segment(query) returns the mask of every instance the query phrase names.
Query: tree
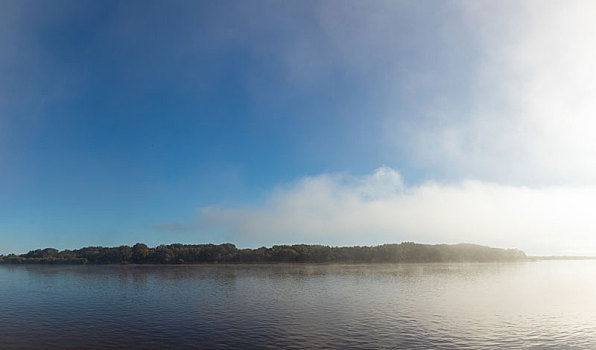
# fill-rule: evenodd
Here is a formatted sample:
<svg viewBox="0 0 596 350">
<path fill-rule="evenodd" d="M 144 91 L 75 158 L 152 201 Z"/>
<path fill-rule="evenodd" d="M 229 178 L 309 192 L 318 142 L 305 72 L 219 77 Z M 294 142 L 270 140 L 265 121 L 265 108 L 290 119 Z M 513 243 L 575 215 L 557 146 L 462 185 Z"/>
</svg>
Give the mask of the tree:
<svg viewBox="0 0 596 350">
<path fill-rule="evenodd" d="M 149 249 L 146 244 L 141 243 L 137 243 L 133 246 L 132 251 L 132 258 L 133 262 L 138 263 L 145 263 L 149 254 Z"/>
</svg>

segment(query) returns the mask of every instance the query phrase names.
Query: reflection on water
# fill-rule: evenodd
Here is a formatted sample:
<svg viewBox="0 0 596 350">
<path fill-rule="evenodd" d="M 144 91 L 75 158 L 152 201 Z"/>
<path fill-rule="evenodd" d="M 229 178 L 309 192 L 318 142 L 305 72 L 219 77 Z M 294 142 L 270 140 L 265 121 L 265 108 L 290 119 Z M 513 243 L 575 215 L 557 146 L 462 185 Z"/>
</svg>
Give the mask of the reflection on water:
<svg viewBox="0 0 596 350">
<path fill-rule="evenodd" d="M 596 279 L 596 261 L 554 261 L 502 264 L 442 264 L 191 266 L 0 266 L 0 348 L 143 348 L 147 349 L 178 348 L 449 348 L 457 349 L 500 348 L 596 348 Z"/>
</svg>

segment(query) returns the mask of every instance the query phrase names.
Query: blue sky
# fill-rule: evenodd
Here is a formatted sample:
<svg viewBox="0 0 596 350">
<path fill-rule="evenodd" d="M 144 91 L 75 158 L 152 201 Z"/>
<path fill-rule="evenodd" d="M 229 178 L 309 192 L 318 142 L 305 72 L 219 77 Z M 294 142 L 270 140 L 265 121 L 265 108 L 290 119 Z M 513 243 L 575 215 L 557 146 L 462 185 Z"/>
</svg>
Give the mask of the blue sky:
<svg viewBox="0 0 596 350">
<path fill-rule="evenodd" d="M 593 47 L 587 34 L 595 29 L 585 17 L 589 2 L 552 3 L 542 8 L 535 2 L 481 2 L 233 1 L 211 2 L 189 1 L 1 1 L 0 12 L 0 253 L 21 252 L 40 247 L 74 248 L 91 245 L 227 242 L 249 247 L 282 243 L 371 244 L 409 240 L 435 243 L 464 241 L 523 248 L 532 252 L 584 252 L 594 228 L 576 210 L 547 227 L 535 226 L 537 218 L 559 211 L 561 203 L 592 209 L 596 168 L 590 163 L 594 148 L 591 93 Z M 469 226 L 470 207 L 482 207 L 487 219 Z M 519 232 L 543 232 L 548 229 L 547 242 L 536 233 L 516 241 Z M 499 230 L 482 226 L 491 221 L 512 222 Z M 506 203 L 523 203 L 523 197 L 530 202 L 509 212 Z M 485 214 L 496 210 L 510 213 L 508 218 Z M 426 226 L 408 222 L 408 217 L 434 224 Z M 536 209 L 543 197 L 553 205 Z M 404 215 L 412 207 L 421 207 L 417 212 Z M 578 232 L 575 238 L 566 238 L 569 231 Z M 568 11 L 560 17 L 561 5 Z"/>
</svg>

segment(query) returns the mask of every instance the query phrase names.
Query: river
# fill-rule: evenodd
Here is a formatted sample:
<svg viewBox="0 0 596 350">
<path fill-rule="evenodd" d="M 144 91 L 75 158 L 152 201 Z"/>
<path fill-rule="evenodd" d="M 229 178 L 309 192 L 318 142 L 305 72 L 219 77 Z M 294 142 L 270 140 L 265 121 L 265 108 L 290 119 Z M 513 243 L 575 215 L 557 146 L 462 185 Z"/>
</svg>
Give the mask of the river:
<svg viewBox="0 0 596 350">
<path fill-rule="evenodd" d="M 291 348 L 372 349 L 477 349 L 481 348 L 596 349 L 596 260 L 542 261 L 516 263 L 321 265 L 298 265 L 92 266 L 0 265 L 0 349 L 128 349 L 132 348 L 155 349 L 267 349 Z"/>
</svg>

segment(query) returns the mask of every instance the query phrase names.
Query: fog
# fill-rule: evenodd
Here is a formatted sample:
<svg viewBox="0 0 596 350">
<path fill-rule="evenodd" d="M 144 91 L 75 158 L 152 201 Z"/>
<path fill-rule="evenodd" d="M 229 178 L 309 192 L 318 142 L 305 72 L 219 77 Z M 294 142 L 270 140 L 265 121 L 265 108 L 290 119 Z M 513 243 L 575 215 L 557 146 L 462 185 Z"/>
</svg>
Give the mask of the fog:
<svg viewBox="0 0 596 350">
<path fill-rule="evenodd" d="M 455 183 L 443 183 L 429 182 L 414 186 L 405 185 L 399 173 L 388 167 L 381 167 L 370 174 L 356 176 L 345 174 L 322 174 L 303 178 L 291 184 L 277 187 L 262 205 L 239 207 L 210 206 L 198 209 L 198 228 L 205 230 L 219 229 L 227 233 L 226 238 L 241 245 L 246 242 L 281 243 L 319 243 L 337 245 L 360 244 L 376 244 L 405 241 L 453 243 L 470 242 L 498 247 L 513 247 L 521 249 L 530 255 L 588 255 L 596 253 L 596 223 L 591 219 L 596 207 L 596 187 L 552 187 L 536 188 L 509 186 L 479 181 L 463 181 Z"/>
</svg>

